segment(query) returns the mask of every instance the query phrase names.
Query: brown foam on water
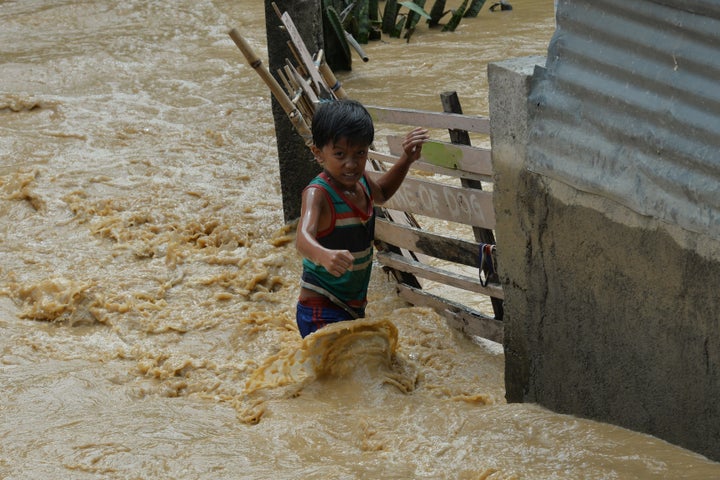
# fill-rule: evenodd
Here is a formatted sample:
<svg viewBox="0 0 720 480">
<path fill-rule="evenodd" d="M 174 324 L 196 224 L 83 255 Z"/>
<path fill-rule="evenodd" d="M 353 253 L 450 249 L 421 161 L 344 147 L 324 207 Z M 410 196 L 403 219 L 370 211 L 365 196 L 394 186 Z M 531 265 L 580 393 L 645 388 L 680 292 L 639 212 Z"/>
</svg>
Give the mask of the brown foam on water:
<svg viewBox="0 0 720 480">
<path fill-rule="evenodd" d="M 352 387 L 348 389 L 359 391 L 387 384 L 394 386 L 403 393 L 413 392 L 418 378 L 416 367 L 397 354 L 398 332 L 393 323 L 385 319 L 362 319 L 332 324 L 306 337 L 300 345 L 286 348 L 269 358 L 252 373 L 245 386 L 245 401 L 250 401 L 251 405 L 242 409 L 240 419 L 247 423 L 258 423 L 265 410 L 265 400 L 276 396 L 289 397 L 296 396 L 313 381 L 337 381 Z"/>
<path fill-rule="evenodd" d="M 24 318 L 54 322 L 63 322 L 71 326 L 78 324 L 92 324 L 96 322 L 98 317 L 94 311 L 97 302 L 92 292 L 92 284 L 77 282 L 62 278 L 55 278 L 17 287 L 16 297 L 22 301 L 24 308 L 19 317 Z"/>
</svg>

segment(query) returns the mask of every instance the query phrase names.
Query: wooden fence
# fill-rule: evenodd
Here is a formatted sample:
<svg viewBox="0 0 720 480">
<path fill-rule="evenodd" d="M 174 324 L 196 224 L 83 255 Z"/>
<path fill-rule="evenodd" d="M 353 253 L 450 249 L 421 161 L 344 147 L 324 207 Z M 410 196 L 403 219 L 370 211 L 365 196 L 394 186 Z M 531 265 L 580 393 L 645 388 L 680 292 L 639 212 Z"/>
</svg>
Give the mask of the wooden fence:
<svg viewBox="0 0 720 480">
<path fill-rule="evenodd" d="M 423 154 L 397 192 L 380 212 L 376 228 L 376 239 L 382 244 L 376 258 L 386 269 L 403 274 L 397 275 L 399 296 L 412 304 L 431 307 L 447 318 L 450 324 L 466 333 L 501 342 L 503 333 L 502 312 L 503 290 L 497 282 L 494 235 L 495 215 L 491 191 L 482 190 L 482 183 L 492 183 L 492 167 L 490 149 L 454 143 L 460 141 L 469 142 L 469 133 L 489 135 L 489 122 L 487 118 L 454 113 L 424 111 L 368 106 L 377 128 L 385 124 L 428 127 L 434 137 L 423 146 Z M 375 178 L 381 175 L 382 165 L 396 162 L 402 151 L 401 136 L 389 135 L 387 141 L 388 153 L 371 150 L 368 175 Z M 447 287 L 465 292 L 461 297 L 485 296 L 492 306 L 493 314 L 480 311 L 452 298 Z M 424 228 L 417 216 L 433 218 L 448 226 L 442 234 Z M 444 285 L 439 294 L 424 286 L 431 282 Z M 434 140 L 446 129 L 452 141 Z M 465 226 L 470 235 L 447 233 L 464 230 L 451 225 Z M 442 99 L 447 108 L 446 98 L 457 99 L 451 95 Z"/>
</svg>

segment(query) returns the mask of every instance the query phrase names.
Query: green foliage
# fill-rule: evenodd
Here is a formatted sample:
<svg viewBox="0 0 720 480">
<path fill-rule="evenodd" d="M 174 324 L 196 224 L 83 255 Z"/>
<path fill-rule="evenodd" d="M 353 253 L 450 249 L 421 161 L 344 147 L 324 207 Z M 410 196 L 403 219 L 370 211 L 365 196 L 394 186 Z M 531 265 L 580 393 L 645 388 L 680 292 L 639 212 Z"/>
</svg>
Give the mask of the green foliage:
<svg viewBox="0 0 720 480">
<path fill-rule="evenodd" d="M 378 0 L 368 0 L 368 5 L 369 17 L 371 22 L 377 22 L 379 19 L 379 14 L 378 16 L 379 11 Z"/>
<path fill-rule="evenodd" d="M 431 17 L 428 21 L 429 27 L 434 27 L 438 25 L 440 20 L 444 15 L 448 13 L 445 9 L 446 4 L 446 0 L 436 0 L 430 12 L 430 17 Z"/>
<path fill-rule="evenodd" d="M 487 0 L 472 0 L 471 4 L 467 9 L 464 14 L 464 18 L 473 18 L 477 17 L 477 16 Z"/>
<path fill-rule="evenodd" d="M 323 28 L 326 57 L 329 66 L 334 70 L 351 70 L 351 63 L 352 59 L 349 46 L 346 39 L 343 26 L 339 15 L 333 6 L 329 5 L 323 9 Z"/>
<path fill-rule="evenodd" d="M 405 25 L 406 32 L 404 37 L 409 42 L 411 36 L 421 16 L 425 17 L 426 19 L 430 19 L 430 15 L 421 8 L 425 5 L 426 0 L 413 0 L 413 2 L 400 2 L 401 5 L 404 6 L 410 10 Z"/>
<path fill-rule="evenodd" d="M 462 18 L 477 17 L 487 0 L 463 0 L 461 6 L 453 10 L 446 9 L 447 0 L 434 0 L 429 13 L 424 8 L 427 0 L 384 0 L 384 8 L 380 17 L 381 0 L 323 0 L 323 9 L 332 6 L 340 18 L 343 26 L 359 43 L 364 44 L 371 40 L 380 39 L 382 33 L 399 38 L 404 30 L 405 36 L 408 40 L 416 29 L 420 19 L 424 17 L 430 29 L 441 25 L 440 21 L 451 12 L 450 20 L 443 26 L 443 31 L 455 31 Z M 397 27 L 402 20 L 402 25 Z"/>
<path fill-rule="evenodd" d="M 412 28 L 419 20 L 420 16 L 430 19 L 430 15 L 422 8 L 425 4 L 425 0 L 414 0 L 411 2 L 407 1 L 403 2 L 399 2 L 399 4 L 409 9 L 410 13 L 408 16 L 408 28 Z"/>
<path fill-rule="evenodd" d="M 386 0 L 385 8 L 384 10 L 382 22 L 382 33 L 391 34 L 395 29 L 396 19 L 400 10 L 401 6 L 397 4 L 397 0 Z"/>
<path fill-rule="evenodd" d="M 397 22 L 392 32 L 391 31 L 391 36 L 395 38 L 400 38 L 402 31 L 404 25 L 406 21 L 406 15 L 404 14 L 400 14 L 397 18 Z"/>
<path fill-rule="evenodd" d="M 487 0 L 464 0 L 456 10 L 446 10 L 447 0 L 434 0 L 429 13 L 425 9 L 427 0 L 323 0 L 323 23 L 326 55 L 333 52 L 341 57 L 349 56 L 349 48 L 346 43 L 343 30 L 348 32 L 361 44 L 365 44 L 372 40 L 380 40 L 383 34 L 396 38 L 405 37 L 409 43 L 411 37 L 416 31 L 421 18 L 426 20 L 429 28 L 443 26 L 442 31 L 454 31 L 463 17 L 476 17 Z M 452 14 L 446 24 L 439 23 L 448 13 Z M 349 66 L 350 61 L 342 58 L 341 64 Z M 384 1 L 384 8 L 380 16 L 380 1 Z M 328 43 L 337 43 L 337 45 L 328 45 Z"/>
<path fill-rule="evenodd" d="M 364 44 L 368 43 L 370 29 L 369 2 L 357 2 L 353 11 L 357 25 L 357 33 L 353 35 L 359 43 Z"/>
<path fill-rule="evenodd" d="M 468 1 L 470 0 L 463 0 L 463 3 L 457 9 L 453 11 L 453 14 L 449 22 L 444 26 L 442 30 L 443 32 L 448 31 L 454 31 L 457 27 L 461 20 L 467 7 Z"/>
</svg>

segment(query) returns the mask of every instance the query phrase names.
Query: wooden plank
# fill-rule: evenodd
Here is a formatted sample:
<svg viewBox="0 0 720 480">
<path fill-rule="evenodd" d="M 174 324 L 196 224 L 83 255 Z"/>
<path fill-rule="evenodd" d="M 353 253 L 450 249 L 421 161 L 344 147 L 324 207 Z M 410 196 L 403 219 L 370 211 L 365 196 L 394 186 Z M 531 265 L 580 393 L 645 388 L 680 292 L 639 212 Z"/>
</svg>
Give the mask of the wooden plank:
<svg viewBox="0 0 720 480">
<path fill-rule="evenodd" d="M 413 126 L 421 126 L 429 128 L 450 129 L 458 129 L 476 133 L 489 134 L 489 118 L 485 117 L 448 113 L 417 110 L 371 106 L 365 105 L 371 115 L 375 123 L 392 123 Z"/>
<path fill-rule="evenodd" d="M 390 222 L 381 218 L 377 218 L 375 228 L 375 238 L 407 250 L 463 265 L 479 268 L 480 258 L 479 243 L 467 241 L 448 236 L 428 232 L 421 229 Z"/>
<path fill-rule="evenodd" d="M 309 73 L 318 93 L 322 96 L 328 92 L 324 82 L 316 68 L 312 59 L 312 57 L 307 48 L 292 20 L 288 13 L 284 12 L 280 17 L 280 18 L 288 33 L 299 55 L 305 66 L 305 70 Z"/>
<path fill-rule="evenodd" d="M 384 206 L 388 208 L 479 227 L 494 229 L 496 224 L 493 202 L 492 193 L 479 190 L 450 186 L 407 177 L 394 195 Z M 372 179 L 377 180 L 382 173 L 369 171 L 365 173 Z"/>
<path fill-rule="evenodd" d="M 391 268 L 410 273 L 416 276 L 464 290 L 485 295 L 490 297 L 503 299 L 504 295 L 501 287 L 497 285 L 492 285 L 482 286 L 478 278 L 464 275 L 424 264 L 391 252 L 378 252 L 376 256 L 380 263 Z"/>
<path fill-rule="evenodd" d="M 458 170 L 483 175 L 489 177 L 493 176 L 491 153 L 490 149 L 476 147 L 449 143 L 440 141 L 430 140 L 423 145 L 422 152 L 421 161 L 449 169 Z M 402 154 L 402 142 L 404 137 L 391 135 L 387 137 L 388 146 L 392 154 L 398 156 Z"/>
<path fill-rule="evenodd" d="M 431 164 L 426 162 L 421 159 L 413 163 L 412 168 L 415 170 L 434 173 L 457 178 L 477 181 L 492 182 L 493 178 L 490 176 L 473 173 L 458 169 L 451 169 Z M 371 150 L 369 152 L 369 157 L 372 159 L 392 164 L 396 163 L 399 159 L 399 155 L 387 154 Z"/>
<path fill-rule="evenodd" d="M 445 317 L 450 326 L 470 336 L 479 336 L 499 343 L 503 343 L 504 323 L 460 304 L 431 294 L 418 289 L 399 284 L 397 288 L 398 295 L 406 301 L 414 305 L 433 308 L 441 315 Z"/>
<path fill-rule="evenodd" d="M 288 74 L 294 78 L 296 82 L 301 88 L 312 104 L 316 104 L 320 101 L 310 85 L 302 76 L 298 71 L 289 61 L 286 65 L 286 69 L 288 70 Z"/>
</svg>

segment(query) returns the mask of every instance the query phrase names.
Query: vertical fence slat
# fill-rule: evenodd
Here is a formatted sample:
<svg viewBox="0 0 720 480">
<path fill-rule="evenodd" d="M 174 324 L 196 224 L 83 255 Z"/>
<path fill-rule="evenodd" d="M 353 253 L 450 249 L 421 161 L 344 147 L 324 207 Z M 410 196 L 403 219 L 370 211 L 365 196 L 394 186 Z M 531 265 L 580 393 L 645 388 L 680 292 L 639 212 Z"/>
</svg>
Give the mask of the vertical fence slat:
<svg viewBox="0 0 720 480">
<path fill-rule="evenodd" d="M 443 109 L 446 113 L 451 113 L 462 114 L 462 108 L 456 92 L 443 92 L 440 96 Z M 476 241 L 488 244 L 495 244 L 495 238 L 492 230 L 473 226 L 473 230 Z M 470 138 L 467 131 L 456 129 L 448 129 L 452 144 L 471 145 Z M 502 320 L 504 313 L 503 300 L 491 297 L 491 301 L 496 320 Z M 482 190 L 482 185 L 480 181 L 467 179 L 461 179 L 461 186 L 468 188 L 472 188 Z M 487 271 L 486 267 L 481 264 L 482 273 L 484 273 L 490 282 L 498 282 L 498 276 L 496 272 L 491 273 Z"/>
</svg>

